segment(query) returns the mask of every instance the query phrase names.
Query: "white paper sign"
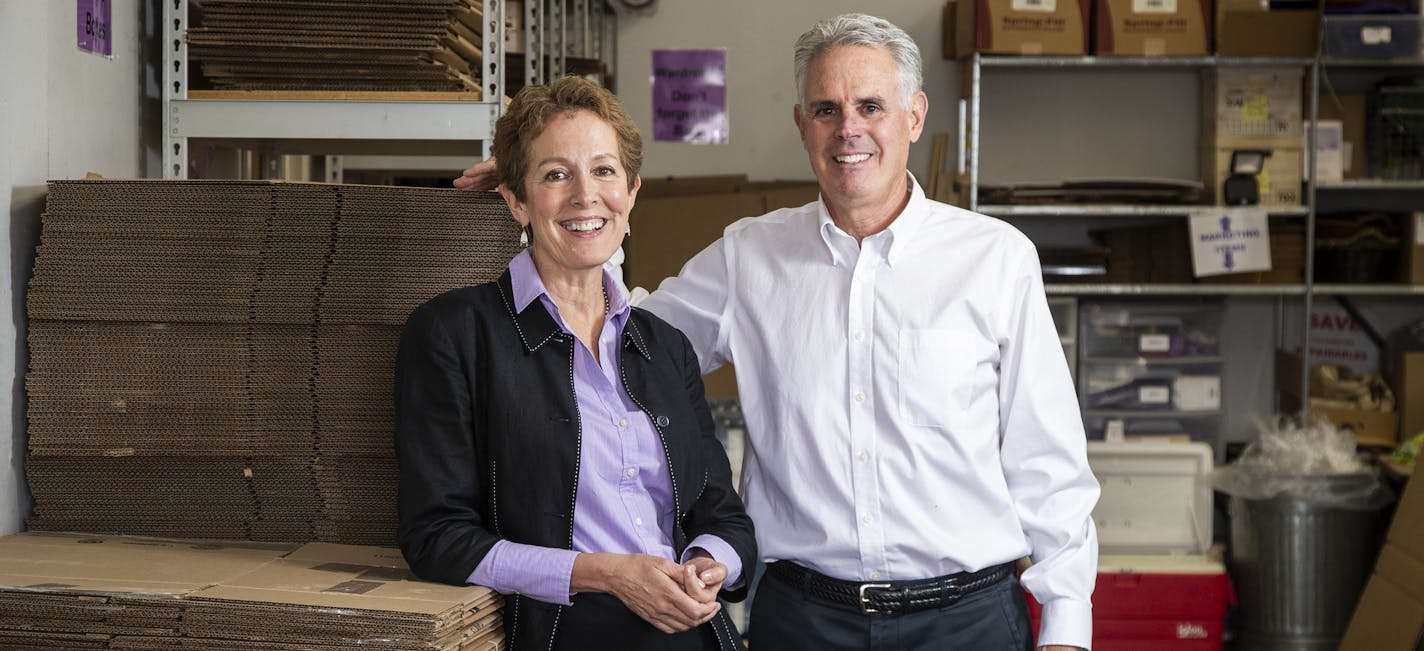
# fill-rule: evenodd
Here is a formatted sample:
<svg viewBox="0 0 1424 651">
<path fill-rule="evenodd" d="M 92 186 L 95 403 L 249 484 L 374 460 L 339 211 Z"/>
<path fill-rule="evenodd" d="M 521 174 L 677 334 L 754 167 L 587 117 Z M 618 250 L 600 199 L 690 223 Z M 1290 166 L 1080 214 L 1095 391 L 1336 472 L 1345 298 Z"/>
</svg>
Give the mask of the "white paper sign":
<svg viewBox="0 0 1424 651">
<path fill-rule="evenodd" d="M 1391 43 L 1392 35 L 1390 26 L 1375 26 L 1373 27 L 1363 27 L 1361 31 L 1361 39 L 1364 45 L 1383 45 Z"/>
<path fill-rule="evenodd" d="M 1241 272 L 1271 270 L 1268 218 L 1265 210 L 1258 208 L 1215 208 L 1196 212 L 1191 216 L 1189 225 L 1194 273 L 1198 277 Z"/>
</svg>

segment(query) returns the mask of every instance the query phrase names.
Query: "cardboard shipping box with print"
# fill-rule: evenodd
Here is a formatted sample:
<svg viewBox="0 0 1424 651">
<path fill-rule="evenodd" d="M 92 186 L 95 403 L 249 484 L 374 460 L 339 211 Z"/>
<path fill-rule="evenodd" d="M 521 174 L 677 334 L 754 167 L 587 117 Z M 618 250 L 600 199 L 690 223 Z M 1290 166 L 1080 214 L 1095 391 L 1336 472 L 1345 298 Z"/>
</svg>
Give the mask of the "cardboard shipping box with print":
<svg viewBox="0 0 1424 651">
<path fill-rule="evenodd" d="M 1406 485 L 1374 570 L 1358 603 L 1340 646 L 1340 651 L 1416 651 L 1424 646 L 1424 483 L 1416 475 Z"/>
<path fill-rule="evenodd" d="M 1094 53 L 1100 55 L 1137 56 L 1206 56 L 1210 50 L 1209 0 L 1095 0 L 1094 39 Z"/>
<path fill-rule="evenodd" d="M 973 53 L 1035 55 L 1084 55 L 1088 53 L 1089 20 L 1090 0 L 951 0 L 944 7 L 944 57 L 949 58 L 963 58 Z"/>
</svg>

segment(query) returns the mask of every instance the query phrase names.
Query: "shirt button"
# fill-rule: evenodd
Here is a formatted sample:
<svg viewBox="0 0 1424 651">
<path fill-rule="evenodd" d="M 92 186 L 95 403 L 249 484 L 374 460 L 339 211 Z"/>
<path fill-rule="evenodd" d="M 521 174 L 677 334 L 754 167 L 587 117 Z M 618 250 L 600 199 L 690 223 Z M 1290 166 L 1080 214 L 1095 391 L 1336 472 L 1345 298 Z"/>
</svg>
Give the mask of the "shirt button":
<svg viewBox="0 0 1424 651">
<path fill-rule="evenodd" d="M 868 460 L 869 456 L 867 451 L 862 450 L 857 456 L 858 459 L 863 462 Z"/>
<path fill-rule="evenodd" d="M 619 423 L 618 424 L 620 428 L 622 428 L 626 427 L 628 423 L 627 419 L 620 419 Z"/>
<path fill-rule="evenodd" d="M 634 523 L 635 525 L 640 526 L 643 524 L 641 518 L 635 518 Z"/>
<path fill-rule="evenodd" d="M 626 476 L 631 478 L 636 475 L 636 468 L 628 468 L 625 472 Z"/>
<path fill-rule="evenodd" d="M 868 514 L 867 514 L 862 517 L 862 521 L 867 524 L 870 524 L 873 520 L 872 516 Z"/>
<path fill-rule="evenodd" d="M 865 401 L 865 395 L 861 392 L 857 392 L 854 397 L 854 400 L 859 403 Z"/>
<path fill-rule="evenodd" d="M 864 337 L 863 331 L 857 330 L 853 335 L 854 340 L 858 342 L 863 341 Z"/>
<path fill-rule="evenodd" d="M 870 578 L 874 580 L 874 579 L 878 579 L 882 576 L 881 575 L 878 571 L 874 571 L 870 573 Z"/>
</svg>

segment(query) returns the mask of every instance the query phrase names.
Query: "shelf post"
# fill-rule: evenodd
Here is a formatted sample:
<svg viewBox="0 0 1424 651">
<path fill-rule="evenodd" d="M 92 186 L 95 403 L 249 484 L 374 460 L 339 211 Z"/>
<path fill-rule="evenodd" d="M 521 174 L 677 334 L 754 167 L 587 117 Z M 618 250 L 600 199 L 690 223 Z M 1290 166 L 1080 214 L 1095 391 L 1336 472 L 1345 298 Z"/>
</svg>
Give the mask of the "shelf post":
<svg viewBox="0 0 1424 651">
<path fill-rule="evenodd" d="M 163 63 L 162 82 L 163 112 L 162 177 L 166 179 L 178 179 L 187 178 L 188 138 L 180 135 L 181 119 L 173 100 L 187 100 L 188 54 L 186 36 L 189 2 L 185 0 L 161 0 L 163 9 Z"/>
</svg>

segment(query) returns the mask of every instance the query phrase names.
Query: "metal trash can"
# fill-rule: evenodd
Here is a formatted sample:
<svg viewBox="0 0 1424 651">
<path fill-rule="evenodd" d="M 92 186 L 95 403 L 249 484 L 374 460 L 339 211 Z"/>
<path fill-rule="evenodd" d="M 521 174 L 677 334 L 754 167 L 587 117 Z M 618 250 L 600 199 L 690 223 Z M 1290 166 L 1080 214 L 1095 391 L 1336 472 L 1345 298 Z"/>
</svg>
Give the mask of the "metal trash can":
<svg viewBox="0 0 1424 651">
<path fill-rule="evenodd" d="M 1283 495 L 1268 499 L 1250 499 L 1234 496 L 1230 499 L 1231 555 L 1229 570 L 1235 584 L 1239 606 L 1239 648 L 1255 651 L 1333 651 L 1337 648 L 1373 566 L 1379 546 L 1380 509 L 1359 510 L 1320 506 L 1298 497 Z M 1376 482 L 1374 476 L 1319 476 L 1319 482 Z"/>
</svg>

